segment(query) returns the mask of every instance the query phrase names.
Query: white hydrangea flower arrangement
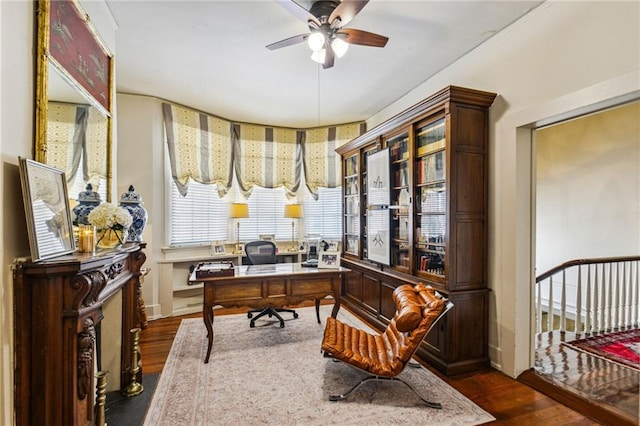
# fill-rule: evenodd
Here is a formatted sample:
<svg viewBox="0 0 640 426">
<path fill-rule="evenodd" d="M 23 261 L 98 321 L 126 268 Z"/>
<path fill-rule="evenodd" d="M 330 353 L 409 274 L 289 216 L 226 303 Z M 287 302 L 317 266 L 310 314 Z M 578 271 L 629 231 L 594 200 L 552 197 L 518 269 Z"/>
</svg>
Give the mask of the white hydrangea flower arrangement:
<svg viewBox="0 0 640 426">
<path fill-rule="evenodd" d="M 108 202 L 104 202 L 97 206 L 89 213 L 88 218 L 89 223 L 93 225 L 98 229 L 117 229 L 122 230 L 130 227 L 133 221 L 132 217 L 129 212 L 125 209 Z"/>
</svg>

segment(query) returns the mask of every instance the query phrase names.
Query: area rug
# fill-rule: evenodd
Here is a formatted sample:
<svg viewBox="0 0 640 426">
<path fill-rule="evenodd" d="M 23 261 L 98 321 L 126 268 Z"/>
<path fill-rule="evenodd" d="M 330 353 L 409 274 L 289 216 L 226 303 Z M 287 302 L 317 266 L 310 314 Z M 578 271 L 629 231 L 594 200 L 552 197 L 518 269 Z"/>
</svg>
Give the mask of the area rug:
<svg viewBox="0 0 640 426">
<path fill-rule="evenodd" d="M 284 329 L 271 320 L 259 321 L 251 329 L 246 315 L 228 315 L 215 317 L 213 347 L 209 364 L 204 364 L 207 343 L 205 327 L 201 319 L 186 319 L 182 321 L 162 373 L 144 423 L 149 426 L 208 425 L 364 425 L 418 424 L 425 425 L 477 425 L 496 419 L 422 366 L 406 369 L 400 376 L 413 385 L 425 398 L 443 404 L 441 410 L 426 407 L 406 386 L 398 382 L 369 382 L 353 392 L 346 401 L 332 402 L 328 400 L 329 394 L 344 393 L 363 377 L 362 373 L 349 366 L 322 356 L 320 349 L 324 325 L 317 323 L 315 311 L 312 307 L 298 309 L 299 318 L 294 319 L 289 315 Z M 337 318 L 344 322 L 366 326 L 342 308 Z M 321 306 L 321 319 L 329 316 L 332 306 Z"/>
<path fill-rule="evenodd" d="M 627 367 L 640 371 L 640 329 L 634 329 L 617 332 L 608 333 L 568 342 L 563 342 L 563 344 L 571 348 L 612 361 Z"/>
</svg>

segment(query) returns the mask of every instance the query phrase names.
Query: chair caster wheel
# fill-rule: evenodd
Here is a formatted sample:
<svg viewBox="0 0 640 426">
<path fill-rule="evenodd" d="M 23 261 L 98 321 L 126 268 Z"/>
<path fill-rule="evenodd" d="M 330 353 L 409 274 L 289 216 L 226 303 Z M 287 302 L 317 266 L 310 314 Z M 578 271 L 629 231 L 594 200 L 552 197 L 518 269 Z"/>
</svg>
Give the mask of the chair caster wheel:
<svg viewBox="0 0 640 426">
<path fill-rule="evenodd" d="M 252 318 L 253 317 L 252 313 L 248 312 L 250 313 L 247 313 L 247 318 Z"/>
<path fill-rule="evenodd" d="M 285 326 L 285 324 L 284 323 L 280 323 L 280 328 L 284 328 Z"/>
<path fill-rule="evenodd" d="M 299 317 L 300 316 L 296 313 L 294 313 L 293 316 L 294 319 Z"/>
<path fill-rule="evenodd" d="M 272 314 L 270 312 L 268 315 L 269 318 L 272 318 Z"/>
<path fill-rule="evenodd" d="M 255 324 L 252 320 L 250 323 L 250 328 L 254 328 L 255 326 Z"/>
</svg>

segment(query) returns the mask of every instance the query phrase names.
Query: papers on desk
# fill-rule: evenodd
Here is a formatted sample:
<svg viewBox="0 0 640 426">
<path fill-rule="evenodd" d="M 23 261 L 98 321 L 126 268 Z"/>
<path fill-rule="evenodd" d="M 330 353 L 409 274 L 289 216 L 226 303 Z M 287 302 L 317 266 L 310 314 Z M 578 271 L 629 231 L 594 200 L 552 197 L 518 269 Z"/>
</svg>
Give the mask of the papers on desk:
<svg viewBox="0 0 640 426">
<path fill-rule="evenodd" d="M 269 264 L 265 265 L 251 265 L 247 267 L 246 273 L 249 274 L 260 274 L 272 272 L 276 272 L 276 266 L 272 264 Z"/>
<path fill-rule="evenodd" d="M 200 264 L 200 270 L 203 271 L 217 271 L 224 270 L 232 268 L 232 264 L 225 262 L 224 263 L 220 262 L 210 262 L 212 263 L 208 263 Z"/>
<path fill-rule="evenodd" d="M 204 263 L 199 263 L 196 267 L 195 272 L 196 278 L 200 278 L 220 276 L 230 276 L 234 275 L 233 262 L 206 262 Z"/>
</svg>

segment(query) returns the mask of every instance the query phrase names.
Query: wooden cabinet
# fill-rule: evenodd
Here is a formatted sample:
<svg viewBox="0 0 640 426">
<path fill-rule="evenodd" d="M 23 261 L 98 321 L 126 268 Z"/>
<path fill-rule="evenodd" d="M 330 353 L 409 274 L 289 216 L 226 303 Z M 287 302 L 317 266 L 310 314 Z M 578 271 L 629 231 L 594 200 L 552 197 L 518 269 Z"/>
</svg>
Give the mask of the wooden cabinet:
<svg viewBox="0 0 640 426">
<path fill-rule="evenodd" d="M 488 110 L 496 94 L 453 86 L 449 86 L 337 149 L 342 158 L 343 168 L 344 233 L 342 265 L 353 271 L 345 276 L 343 302 L 383 329 L 395 311 L 391 297 L 393 289 L 403 283 L 423 282 L 431 285 L 449 297 L 456 306 L 428 337 L 418 353 L 421 357 L 446 374 L 464 373 L 488 365 L 487 213 L 488 197 Z M 368 249 L 373 229 L 367 229 L 367 161 L 369 155 L 386 149 L 389 155 L 389 218 L 388 228 L 389 260 L 381 263 L 369 260 Z"/>
<path fill-rule="evenodd" d="M 14 265 L 15 357 L 15 404 L 17 425 L 95 425 L 94 401 L 96 394 L 94 365 L 101 345 L 96 343 L 102 321 L 111 319 L 103 316 L 103 304 L 121 291 L 121 318 L 116 318 L 121 325 L 120 342 L 109 342 L 108 346 L 119 347 L 120 371 L 111 371 L 107 377 L 119 375 L 122 390 L 131 382 L 133 351 L 131 329 L 142 326 L 144 312 L 140 303 L 140 288 L 141 268 L 146 259 L 142 249 L 144 245 L 128 244 L 123 248 L 93 255 L 77 253 L 35 263 L 24 262 Z M 137 373 L 137 382 L 142 383 L 142 368 Z M 137 355 L 138 367 L 142 360 Z"/>
</svg>

